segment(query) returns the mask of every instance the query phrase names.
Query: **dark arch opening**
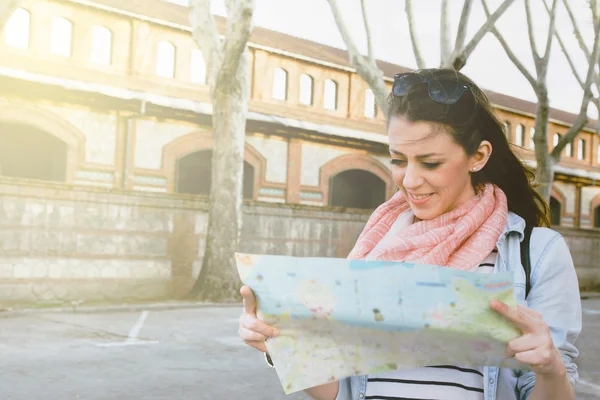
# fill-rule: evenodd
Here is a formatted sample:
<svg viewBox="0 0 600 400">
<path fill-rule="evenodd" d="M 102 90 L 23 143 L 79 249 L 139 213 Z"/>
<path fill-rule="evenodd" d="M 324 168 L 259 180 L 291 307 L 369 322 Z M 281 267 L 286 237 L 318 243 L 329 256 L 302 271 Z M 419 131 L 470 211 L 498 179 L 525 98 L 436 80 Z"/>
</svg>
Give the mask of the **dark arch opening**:
<svg viewBox="0 0 600 400">
<path fill-rule="evenodd" d="M 553 197 L 551 197 L 549 206 L 550 206 L 551 221 L 551 225 L 554 225 L 559 226 L 561 221 L 561 217 L 562 207 L 559 201 L 557 200 Z"/>
<path fill-rule="evenodd" d="M 50 181 L 66 181 L 67 169 L 67 158 L 68 148 L 65 142 L 53 135 L 30 125 L 18 123 L 6 123 L 0 122 L 0 175 L 3 176 Z"/>
<path fill-rule="evenodd" d="M 385 193 L 386 187 L 385 182 L 376 175 L 368 171 L 356 169 L 352 169 L 340 173 L 331 178 L 330 185 L 330 193 L 329 200 L 330 206 L 339 206 L 352 208 L 373 209 L 382 204 L 385 200 Z"/>
<path fill-rule="evenodd" d="M 204 195 L 210 195 L 212 179 L 212 150 L 201 150 L 189 154 L 181 158 L 177 162 L 177 168 L 176 192 L 181 193 Z M 243 199 L 254 199 L 254 190 L 255 168 L 246 161 L 244 161 L 243 180 Z"/>
</svg>

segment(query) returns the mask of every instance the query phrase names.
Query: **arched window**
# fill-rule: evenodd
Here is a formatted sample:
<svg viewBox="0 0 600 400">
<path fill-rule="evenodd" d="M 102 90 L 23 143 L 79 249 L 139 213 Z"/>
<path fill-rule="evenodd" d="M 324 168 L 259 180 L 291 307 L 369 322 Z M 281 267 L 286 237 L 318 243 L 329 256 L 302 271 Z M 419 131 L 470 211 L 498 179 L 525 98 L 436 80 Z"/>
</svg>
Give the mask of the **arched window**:
<svg viewBox="0 0 600 400">
<path fill-rule="evenodd" d="M 279 100 L 287 100 L 288 82 L 288 72 L 281 68 L 275 68 L 274 72 L 272 92 L 272 98 Z"/>
<path fill-rule="evenodd" d="M 377 114 L 377 108 L 373 91 L 371 89 L 367 89 L 365 92 L 365 96 L 364 113 L 365 117 L 370 118 L 375 118 Z"/>
<path fill-rule="evenodd" d="M 574 150 L 572 144 L 573 143 L 569 143 L 565 146 L 565 150 L 567 157 L 571 157 L 571 159 L 574 155 Z"/>
<path fill-rule="evenodd" d="M 103 65 L 110 65 L 112 57 L 112 32 L 108 28 L 101 26 L 94 26 L 92 29 L 92 41 L 90 59 L 92 63 Z"/>
<path fill-rule="evenodd" d="M 339 206 L 352 208 L 369 209 L 373 209 L 382 204 L 385 200 L 385 194 L 386 186 L 384 181 L 374 174 L 368 171 L 356 169 L 344 171 L 332 177 L 330 183 L 330 193 L 329 198 L 330 206 Z"/>
<path fill-rule="evenodd" d="M 504 132 L 507 137 L 510 137 L 511 129 L 511 123 L 509 121 L 505 121 L 504 124 Z"/>
<path fill-rule="evenodd" d="M 578 160 L 585 160 L 586 152 L 586 141 L 583 139 L 579 139 L 578 142 L 578 147 L 577 156 Z"/>
<path fill-rule="evenodd" d="M 324 83 L 324 108 L 328 110 L 336 110 L 337 108 L 338 95 L 337 90 L 337 83 L 330 79 L 326 79 Z"/>
<path fill-rule="evenodd" d="M 553 197 L 551 197 L 549 207 L 550 205 L 551 223 L 552 225 L 559 226 L 561 222 L 562 207 L 560 202 Z"/>
<path fill-rule="evenodd" d="M 57 56 L 64 57 L 70 57 L 72 53 L 72 34 L 73 26 L 70 21 L 62 17 L 58 17 L 53 20 L 51 28 L 50 47 L 50 53 Z"/>
<path fill-rule="evenodd" d="M 534 150 L 535 148 L 534 138 L 535 134 L 535 129 L 536 128 L 532 127 L 530 129 L 530 139 L 529 148 L 530 150 Z"/>
<path fill-rule="evenodd" d="M 299 100 L 300 104 L 309 105 L 313 105 L 313 93 L 314 81 L 312 77 L 306 74 L 300 74 L 300 87 Z"/>
<path fill-rule="evenodd" d="M 176 192 L 209 196 L 210 192 L 212 179 L 212 150 L 200 150 L 184 156 L 177 161 L 176 184 Z M 255 170 L 253 166 L 244 160 L 243 181 L 243 199 L 254 199 L 254 186 Z"/>
<path fill-rule="evenodd" d="M 5 43 L 7 46 L 24 49 L 29 49 L 30 26 L 31 16 L 29 12 L 22 8 L 17 8 L 5 25 Z"/>
<path fill-rule="evenodd" d="M 518 146 L 523 147 L 524 145 L 524 127 L 521 123 L 516 126 L 515 135 L 515 144 Z"/>
<path fill-rule="evenodd" d="M 597 206 L 594 210 L 594 228 L 600 228 L 600 206 Z"/>
<path fill-rule="evenodd" d="M 193 49 L 191 53 L 190 70 L 190 81 L 195 84 L 206 84 L 206 65 L 201 49 Z"/>
<path fill-rule="evenodd" d="M 67 168 L 67 146 L 65 142 L 51 134 L 25 124 L 15 123 L 0 123 L 0 176 L 4 176 L 29 179 L 36 179 L 50 181 L 65 181 Z"/>
<path fill-rule="evenodd" d="M 167 41 L 159 41 L 157 47 L 156 72 L 158 76 L 166 78 L 173 78 L 175 73 L 175 46 Z"/>
<path fill-rule="evenodd" d="M 553 137 L 553 146 L 556 147 L 560 141 L 562 137 L 561 134 L 557 133 L 555 133 Z"/>
</svg>

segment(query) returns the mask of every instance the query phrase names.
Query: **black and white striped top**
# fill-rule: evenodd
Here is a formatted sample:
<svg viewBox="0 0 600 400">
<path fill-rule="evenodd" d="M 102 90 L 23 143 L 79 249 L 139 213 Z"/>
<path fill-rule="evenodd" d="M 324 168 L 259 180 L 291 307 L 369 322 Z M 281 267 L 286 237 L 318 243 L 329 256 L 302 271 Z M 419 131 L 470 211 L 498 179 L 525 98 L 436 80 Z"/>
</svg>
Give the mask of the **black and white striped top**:
<svg viewBox="0 0 600 400">
<path fill-rule="evenodd" d="M 424 399 L 447 400 L 484 400 L 483 381 L 483 367 L 468 367 L 448 365 L 426 367 L 394 371 L 369 375 L 365 399 L 382 400 L 411 400 Z M 474 267 L 472 271 L 483 273 L 492 273 L 497 255 L 496 249 L 478 266 Z"/>
</svg>

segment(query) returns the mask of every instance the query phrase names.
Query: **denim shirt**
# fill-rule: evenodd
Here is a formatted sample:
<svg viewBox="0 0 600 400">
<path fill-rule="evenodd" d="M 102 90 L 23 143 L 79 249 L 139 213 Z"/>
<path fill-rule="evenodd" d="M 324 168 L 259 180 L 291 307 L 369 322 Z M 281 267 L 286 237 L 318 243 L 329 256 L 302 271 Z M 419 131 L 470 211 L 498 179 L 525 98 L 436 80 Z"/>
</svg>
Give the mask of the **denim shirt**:
<svg viewBox="0 0 600 400">
<path fill-rule="evenodd" d="M 525 273 L 521 263 L 520 244 L 524 236 L 525 221 L 519 216 L 513 213 L 509 213 L 506 226 L 497 243 L 498 254 L 493 273 L 510 271 L 514 272 L 516 302 L 539 312 L 549 327 L 554 344 L 561 354 L 567 370 L 569 379 L 573 385 L 578 378 L 578 370 L 574 361 L 579 352 L 574 344 L 582 328 L 581 304 L 578 282 L 570 252 L 564 239 L 559 233 L 547 228 L 535 228 L 532 233 L 530 245 L 531 273 L 531 290 L 525 300 Z M 535 373 L 530 371 L 519 371 L 495 367 L 484 367 L 484 400 L 527 400 L 535 384 Z M 359 400 L 364 398 L 367 385 L 367 375 L 346 378 L 339 381 L 339 389 L 336 400 Z"/>
</svg>

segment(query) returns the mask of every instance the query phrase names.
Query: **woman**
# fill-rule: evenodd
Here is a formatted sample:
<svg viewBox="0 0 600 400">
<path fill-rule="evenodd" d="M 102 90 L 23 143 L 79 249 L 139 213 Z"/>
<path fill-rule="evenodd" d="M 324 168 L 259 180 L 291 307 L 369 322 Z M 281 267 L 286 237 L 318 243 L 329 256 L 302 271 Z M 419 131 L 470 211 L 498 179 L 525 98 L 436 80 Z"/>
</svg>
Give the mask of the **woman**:
<svg viewBox="0 0 600 400">
<path fill-rule="evenodd" d="M 533 175 L 511 151 L 501 123 L 497 120 L 485 95 L 471 80 L 456 71 L 444 69 L 432 69 L 397 75 L 388 102 L 388 131 L 393 177 L 400 191 L 373 213 L 349 258 L 380 259 L 434 264 L 486 273 L 513 271 L 515 276 L 515 292 L 519 306 L 515 309 L 494 299 L 489 306 L 519 327 L 524 335 L 508 343 L 506 355 L 531 366 L 531 372 L 492 367 L 435 366 L 353 377 L 306 390 L 312 398 L 325 400 L 342 399 L 511 399 L 575 399 L 573 384 L 579 375 L 574 360 L 578 354 L 574 342 L 581 330 L 581 307 L 577 277 L 565 240 L 556 232 L 548 229 L 547 206 L 531 186 Z M 245 285 L 241 290 L 245 308 L 241 318 L 239 334 L 246 343 L 264 352 L 266 338 L 278 335 L 278 330 L 256 319 L 255 297 Z M 531 291 L 525 296 L 526 277 L 521 263 L 520 246 L 526 226 L 534 227 L 530 243 Z"/>
</svg>

